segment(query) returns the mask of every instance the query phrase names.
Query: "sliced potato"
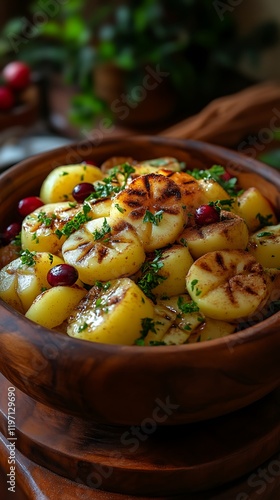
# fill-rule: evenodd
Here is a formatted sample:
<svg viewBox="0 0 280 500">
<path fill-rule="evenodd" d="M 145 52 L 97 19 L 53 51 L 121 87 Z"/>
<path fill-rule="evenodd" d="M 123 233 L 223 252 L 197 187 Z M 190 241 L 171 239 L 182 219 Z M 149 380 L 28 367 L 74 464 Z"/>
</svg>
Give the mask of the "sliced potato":
<svg viewBox="0 0 280 500">
<path fill-rule="evenodd" d="M 239 250 L 224 250 L 220 251 L 208 252 L 193 263 L 188 273 L 186 281 L 188 291 L 190 295 L 204 314 L 214 319 L 224 320 L 228 322 L 251 315 L 266 301 L 268 294 L 268 288 L 265 273 L 263 268 L 252 255 L 245 251 Z"/>
<path fill-rule="evenodd" d="M 44 327 L 52 329 L 64 322 L 70 315 L 73 310 L 85 295 L 87 291 L 84 289 L 75 285 L 73 286 L 56 286 L 45 291 L 38 295 L 29 308 L 26 313 L 25 316 L 29 319 Z"/>
<path fill-rule="evenodd" d="M 210 224 L 199 227 L 187 227 L 179 237 L 177 241 L 185 240 L 188 246 L 190 253 L 195 260 L 208 252 L 217 250 L 234 249 L 240 249 L 245 250 L 248 244 L 249 238 L 249 234 L 247 226 L 244 220 L 237 215 L 227 211 L 221 210 L 221 218 L 220 222 Z"/>
<path fill-rule="evenodd" d="M 57 256 L 44 252 L 31 254 L 27 252 L 21 257 L 17 258 L 0 270 L 0 297 L 7 303 L 20 312 L 25 313 L 28 309 L 36 297 L 46 288 L 50 288 L 47 278 L 48 271 L 53 267 L 64 262 L 62 259 Z"/>
<path fill-rule="evenodd" d="M 91 341 L 112 344 L 133 345 L 136 339 L 140 337 L 143 327 L 143 321 L 147 319 L 154 320 L 154 307 L 151 301 L 147 298 L 136 284 L 128 278 L 121 278 L 110 282 L 101 286 L 94 286 L 82 300 L 72 314 L 68 322 L 67 334 L 72 337 L 85 339 Z"/>
<path fill-rule="evenodd" d="M 277 223 L 277 219 L 274 211 L 270 203 L 261 193 L 258 189 L 254 187 L 249 187 L 243 194 L 238 197 L 237 202 L 236 211 L 238 215 L 244 219 L 247 225 L 250 232 L 254 232 L 255 231 L 264 225 Z M 263 221 L 267 222 L 264 224 Z"/>
<path fill-rule="evenodd" d="M 254 256 L 259 263 L 265 267 L 272 268 L 280 268 L 280 224 L 277 225 L 264 227 L 252 235 L 249 240 L 249 244 L 248 248 L 250 253 Z"/>
<path fill-rule="evenodd" d="M 46 205 L 47 204 L 68 201 L 74 201 L 72 194 L 73 188 L 78 184 L 84 182 L 94 183 L 96 180 L 100 180 L 104 177 L 102 172 L 98 167 L 84 163 L 83 164 L 59 166 L 52 170 L 45 179 L 41 187 L 40 193 L 40 197 Z"/>
<path fill-rule="evenodd" d="M 145 259 L 145 252 L 133 226 L 122 220 L 118 222 L 109 218 L 99 218 L 88 222 L 81 228 L 72 234 L 64 243 L 62 247 L 62 254 L 65 262 L 73 266 L 78 270 L 80 278 L 84 283 L 92 285 L 98 280 L 102 281 L 106 281 L 133 274 L 138 271 Z"/>
</svg>

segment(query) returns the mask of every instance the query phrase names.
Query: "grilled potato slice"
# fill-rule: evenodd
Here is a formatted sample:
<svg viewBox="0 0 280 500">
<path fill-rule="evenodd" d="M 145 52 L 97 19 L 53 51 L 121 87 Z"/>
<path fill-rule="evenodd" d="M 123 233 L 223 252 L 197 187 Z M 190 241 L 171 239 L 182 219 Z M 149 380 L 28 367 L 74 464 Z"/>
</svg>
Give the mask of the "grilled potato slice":
<svg viewBox="0 0 280 500">
<path fill-rule="evenodd" d="M 143 326 L 143 322 L 146 318 L 153 320 L 154 316 L 154 308 L 152 302 L 147 298 L 136 284 L 128 278 L 121 278 L 106 284 L 93 287 L 81 301 L 73 312 L 68 321 L 67 334 L 72 337 L 85 339 L 91 341 L 112 344 L 133 345 L 136 339 L 140 337 Z"/>
<path fill-rule="evenodd" d="M 249 240 L 249 244 L 248 248 L 250 252 L 256 259 L 261 264 L 265 267 L 272 268 L 280 268 L 280 224 L 277 225 L 269 226 L 264 227 L 252 235 Z"/>
<path fill-rule="evenodd" d="M 220 222 L 206 225 L 201 227 L 195 226 L 185 228 L 182 234 L 179 236 L 178 241 L 182 240 L 187 242 L 190 253 L 195 260 L 208 252 L 226 249 L 246 249 L 249 239 L 249 234 L 247 226 L 244 220 L 231 212 L 221 210 L 221 218 Z"/>
<path fill-rule="evenodd" d="M 190 295 L 197 304 L 200 310 L 207 316 L 214 319 L 224 320 L 228 322 L 251 315 L 265 302 L 268 296 L 268 290 L 265 273 L 263 268 L 252 255 L 245 251 L 239 250 L 221 250 L 207 253 L 195 261 L 192 265 L 188 273 L 186 280 L 187 289 Z"/>
<path fill-rule="evenodd" d="M 33 253 L 27 253 L 11 262 L 0 270 L 0 296 L 5 302 L 9 304 L 21 313 L 25 313 L 32 303 L 35 298 L 41 293 L 42 289 L 50 288 L 47 278 L 47 274 L 50 269 L 55 266 L 64 263 L 62 259 L 52 254 L 44 252 Z"/>
<path fill-rule="evenodd" d="M 117 221 L 110 218 L 99 218 L 85 223 L 80 229 L 75 232 L 63 243 L 62 250 L 62 254 L 66 263 L 72 265 L 78 270 L 80 278 L 86 284 L 92 285 L 97 281 L 106 281 L 134 274 L 139 270 L 145 259 L 145 252 L 133 226 L 123 220 Z"/>
<path fill-rule="evenodd" d="M 118 220 L 122 219 L 135 227 L 138 235 L 142 242 L 146 252 L 151 252 L 174 242 L 176 238 L 182 231 L 186 218 L 185 214 L 186 207 L 183 206 L 181 190 L 177 184 L 169 178 L 162 175 L 154 174 L 147 174 L 136 178 L 123 190 L 117 194 L 113 201 L 110 216 Z"/>
</svg>

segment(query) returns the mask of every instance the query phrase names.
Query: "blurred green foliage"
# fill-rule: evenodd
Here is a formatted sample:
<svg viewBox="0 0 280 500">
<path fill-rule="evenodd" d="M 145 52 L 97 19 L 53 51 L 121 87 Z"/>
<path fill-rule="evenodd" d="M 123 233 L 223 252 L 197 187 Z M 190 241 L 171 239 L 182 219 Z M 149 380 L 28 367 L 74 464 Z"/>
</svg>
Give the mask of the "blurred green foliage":
<svg viewBox="0 0 280 500">
<path fill-rule="evenodd" d="M 1 33 L 0 44 L 0 54 L 3 59 L 23 59 L 45 76 L 58 71 L 67 84 L 75 84 L 79 91 L 73 101 L 72 120 L 77 124 L 91 123 L 94 117 L 109 110 L 107 105 L 94 95 L 93 86 L 93 68 L 102 63 L 112 63 L 125 72 L 126 91 L 143 80 L 143 68 L 147 65 L 154 67 L 158 64 L 162 71 L 169 72 L 170 85 L 177 96 L 180 112 L 188 115 L 197 111 L 214 98 L 238 90 L 240 76 L 236 66 L 243 56 L 249 54 L 252 61 L 257 62 L 260 52 L 265 48 L 275 43 L 278 38 L 278 28 L 273 22 L 267 23 L 245 38 L 240 39 L 237 34 L 233 18 L 229 12 L 221 21 L 212 3 L 207 0 L 140 0 L 91 7 L 91 3 L 84 0 L 69 0 L 62 5 L 58 3 L 51 16 L 44 7 L 44 0 L 31 2 L 28 28 L 24 18 L 10 20 Z M 39 18 L 39 10 L 45 13 L 45 22 L 36 22 Z"/>
</svg>

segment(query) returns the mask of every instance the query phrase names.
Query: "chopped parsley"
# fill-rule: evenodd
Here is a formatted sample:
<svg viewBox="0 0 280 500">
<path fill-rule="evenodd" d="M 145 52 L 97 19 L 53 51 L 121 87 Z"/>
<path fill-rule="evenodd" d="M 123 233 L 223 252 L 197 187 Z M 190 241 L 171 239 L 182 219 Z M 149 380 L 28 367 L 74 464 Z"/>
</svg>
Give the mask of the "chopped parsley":
<svg viewBox="0 0 280 500">
<path fill-rule="evenodd" d="M 22 250 L 20 253 L 20 257 L 22 264 L 30 267 L 31 266 L 35 265 L 36 260 L 35 258 L 36 252 L 32 252 L 27 249 L 26 250 Z"/>
<path fill-rule="evenodd" d="M 262 228 L 263 227 L 268 225 L 272 225 L 272 222 L 269 220 L 274 216 L 271 214 L 266 215 L 268 216 L 263 216 L 262 214 L 258 213 L 256 216 L 256 217 L 259 221 Z"/>
<path fill-rule="evenodd" d="M 110 281 L 106 282 L 102 282 L 97 280 L 95 283 L 95 287 L 96 285 L 100 290 L 104 290 L 105 291 L 109 289 L 111 285 L 111 282 Z"/>
<path fill-rule="evenodd" d="M 191 286 L 191 290 L 193 291 L 195 286 L 197 285 L 198 281 L 199 280 L 195 279 L 193 281 L 192 279 Z"/>
<path fill-rule="evenodd" d="M 61 176 L 65 176 L 69 175 L 69 172 L 64 171 L 59 175 Z"/>
<path fill-rule="evenodd" d="M 208 205 L 213 207 L 214 208 L 219 212 L 223 209 L 229 211 L 230 211 L 235 201 L 233 198 L 229 198 L 231 199 L 218 200 L 214 202 L 212 201 L 208 203 Z"/>
<path fill-rule="evenodd" d="M 135 345 L 141 346 L 145 345 L 145 339 L 150 331 L 154 333 L 156 333 L 155 324 L 153 319 L 148 317 L 146 318 L 142 318 L 141 321 L 142 330 L 140 332 L 140 336 L 139 338 L 135 340 Z"/>
<path fill-rule="evenodd" d="M 225 168 L 219 165 L 214 165 L 209 169 L 204 170 L 196 169 L 190 170 L 186 170 L 187 173 L 193 176 L 196 180 L 205 179 L 212 179 L 219 183 L 227 193 L 231 196 L 235 196 L 238 194 L 236 188 L 237 180 L 236 176 L 224 181 L 221 176 L 225 173 Z"/>
<path fill-rule="evenodd" d="M 79 333 L 87 329 L 88 327 L 88 325 L 85 321 L 83 324 L 78 327 L 78 333 Z"/>
<path fill-rule="evenodd" d="M 35 243 L 38 244 L 39 243 L 39 239 L 36 232 L 34 232 L 31 239 L 34 241 L 35 239 Z"/>
<path fill-rule="evenodd" d="M 157 226 L 158 226 L 160 222 L 162 219 L 164 211 L 162 210 L 160 210 L 154 214 L 148 210 L 146 210 L 143 220 L 143 222 L 149 222 Z"/>
<path fill-rule="evenodd" d="M 189 246 L 188 245 L 187 240 L 185 238 L 181 238 L 180 241 L 181 244 L 185 247 Z"/>
<path fill-rule="evenodd" d="M 49 252 L 48 257 L 51 265 L 53 262 L 53 258 L 54 258 L 52 254 L 50 253 Z"/>
<path fill-rule="evenodd" d="M 127 210 L 123 208 L 117 203 L 116 202 L 115 206 L 120 213 L 123 213 Z"/>
<path fill-rule="evenodd" d="M 21 247 L 21 232 L 19 232 L 13 239 L 11 242 L 12 244 L 16 246 Z"/>
<path fill-rule="evenodd" d="M 262 238 L 260 237 L 265 237 L 272 236 L 273 234 L 272 232 L 264 231 L 259 233 L 258 232 L 257 237 Z"/>
<path fill-rule="evenodd" d="M 152 291 L 152 290 L 167 278 L 158 274 L 164 265 L 162 261 L 160 260 L 162 256 L 162 250 L 155 250 L 155 256 L 153 260 L 149 260 L 145 261 L 141 268 L 142 275 L 140 279 L 138 280 L 137 284 L 141 289 L 145 295 L 154 301 L 155 300 L 155 296 Z"/>
<path fill-rule="evenodd" d="M 50 227 L 53 221 L 54 220 L 56 219 L 56 215 L 54 213 L 49 216 L 44 212 L 42 211 L 40 211 L 37 216 L 38 220 L 40 223 L 45 225 L 46 227 Z"/>
<path fill-rule="evenodd" d="M 108 304 L 104 299 L 103 297 L 100 297 L 96 299 L 95 304 L 95 309 L 100 309 L 104 311 L 102 312 L 108 313 L 109 309 L 108 308 Z"/>
<path fill-rule="evenodd" d="M 167 344 L 163 341 L 162 341 L 153 340 L 149 341 L 149 346 L 159 346 L 163 345 L 166 346 Z"/>
<path fill-rule="evenodd" d="M 74 232 L 80 228 L 83 224 L 91 220 L 92 219 L 88 215 L 91 209 L 90 205 L 88 203 L 84 203 L 83 206 L 83 210 L 82 212 L 78 212 L 73 218 L 73 219 L 66 223 L 61 230 L 57 229 L 55 232 L 56 236 L 60 239 L 64 234 L 67 238 L 68 237 Z"/>
<path fill-rule="evenodd" d="M 125 163 L 119 167 L 115 167 L 110 170 L 110 175 L 95 183 L 94 188 L 95 188 L 94 192 L 90 194 L 86 200 L 90 201 L 90 200 L 110 197 L 119 192 L 123 190 L 126 186 L 128 178 L 135 170 L 129 163 Z M 123 175 L 123 182 L 119 186 L 118 175 Z"/>
<path fill-rule="evenodd" d="M 182 312 L 182 313 L 186 314 L 196 312 L 200 311 L 198 306 L 194 301 L 188 302 L 184 302 L 184 298 L 181 296 L 179 296 L 177 303 L 178 307 Z"/>
<path fill-rule="evenodd" d="M 93 233 L 94 238 L 95 240 L 99 240 L 104 239 L 105 236 L 111 233 L 111 228 L 107 221 L 106 217 L 103 222 L 101 230 L 96 229 Z"/>
</svg>

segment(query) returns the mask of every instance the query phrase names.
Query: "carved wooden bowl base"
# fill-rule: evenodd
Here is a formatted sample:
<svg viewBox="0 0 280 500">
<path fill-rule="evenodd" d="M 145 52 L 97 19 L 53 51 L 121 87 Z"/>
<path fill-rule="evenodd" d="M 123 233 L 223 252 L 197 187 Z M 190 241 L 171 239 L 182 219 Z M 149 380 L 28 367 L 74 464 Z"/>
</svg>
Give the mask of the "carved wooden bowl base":
<svg viewBox="0 0 280 500">
<path fill-rule="evenodd" d="M 267 493 L 280 487 L 280 388 L 247 408 L 213 420 L 181 426 L 163 427 L 148 419 L 138 426 L 124 427 L 101 426 L 57 411 L 35 401 L 16 388 L 16 430 L 16 495 L 10 497 L 16 499 L 78 499 L 115 500 L 130 499 L 135 495 L 141 498 L 163 498 L 193 500 L 207 499 L 244 500 L 255 491 L 256 495 L 263 487 Z M 1 374 L 0 419 L 1 434 L 0 447 L 2 474 L 0 484 L 0 498 L 9 498 L 7 479 L 9 468 L 8 459 L 11 455 L 9 446 L 14 438 L 8 440 L 7 401 L 9 383 Z"/>
</svg>

